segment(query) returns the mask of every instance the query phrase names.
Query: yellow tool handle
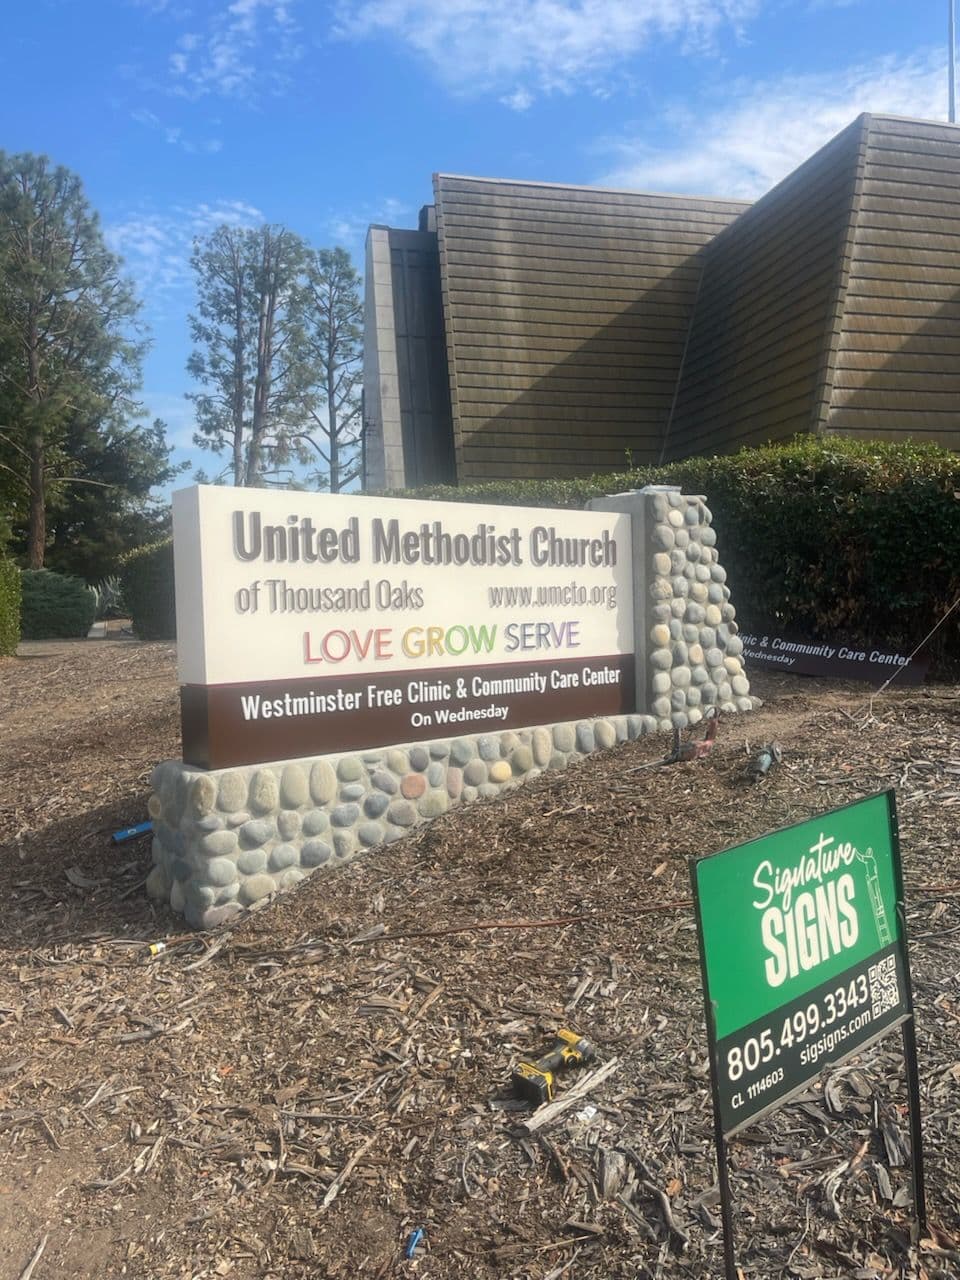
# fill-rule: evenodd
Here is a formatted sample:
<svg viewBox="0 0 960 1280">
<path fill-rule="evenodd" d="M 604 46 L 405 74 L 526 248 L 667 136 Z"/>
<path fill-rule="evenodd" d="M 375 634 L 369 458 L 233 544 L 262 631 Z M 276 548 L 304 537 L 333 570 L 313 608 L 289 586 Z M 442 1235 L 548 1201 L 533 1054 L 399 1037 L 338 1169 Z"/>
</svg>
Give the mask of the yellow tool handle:
<svg viewBox="0 0 960 1280">
<path fill-rule="evenodd" d="M 515 1078 L 536 1081 L 538 1082 L 546 1101 L 552 1101 L 554 1094 L 554 1077 L 552 1071 L 543 1069 L 541 1065 L 528 1062 L 519 1062 L 514 1073 Z"/>
</svg>

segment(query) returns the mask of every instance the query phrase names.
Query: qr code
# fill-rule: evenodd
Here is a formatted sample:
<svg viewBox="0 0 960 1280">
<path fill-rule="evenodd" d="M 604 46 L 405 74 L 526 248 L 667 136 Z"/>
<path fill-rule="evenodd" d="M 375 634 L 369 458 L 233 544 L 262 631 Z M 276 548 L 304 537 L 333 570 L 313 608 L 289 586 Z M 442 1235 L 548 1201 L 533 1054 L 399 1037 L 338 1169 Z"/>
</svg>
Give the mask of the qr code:
<svg viewBox="0 0 960 1280">
<path fill-rule="evenodd" d="M 899 991 L 897 977 L 895 956 L 891 955 L 869 967 L 868 971 L 873 1019 L 878 1018 L 897 1006 L 899 1002 Z"/>
</svg>

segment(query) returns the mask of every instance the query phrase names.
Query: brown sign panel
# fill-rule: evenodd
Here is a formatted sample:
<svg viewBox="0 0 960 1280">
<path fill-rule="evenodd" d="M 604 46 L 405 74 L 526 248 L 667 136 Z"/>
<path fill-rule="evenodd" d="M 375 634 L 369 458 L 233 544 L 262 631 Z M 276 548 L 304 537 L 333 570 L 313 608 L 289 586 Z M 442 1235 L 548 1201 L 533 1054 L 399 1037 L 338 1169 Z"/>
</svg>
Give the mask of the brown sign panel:
<svg viewBox="0 0 960 1280">
<path fill-rule="evenodd" d="M 634 655 L 618 654 L 607 657 L 567 659 L 546 663 L 521 663 L 320 679 L 293 679 L 232 684 L 181 686 L 181 714 L 184 762 L 209 769 L 369 748 L 391 744 L 631 712 L 635 709 Z"/>
<path fill-rule="evenodd" d="M 746 669 L 763 669 L 794 674 L 859 680 L 879 686 L 894 676 L 900 685 L 915 685 L 923 683 L 929 664 L 925 657 L 909 657 L 909 651 L 901 651 L 877 645 L 862 645 L 835 638 L 828 641 L 813 641 L 783 632 L 774 627 L 765 629 L 758 627 L 748 633 L 746 627 L 741 633 Z"/>
</svg>

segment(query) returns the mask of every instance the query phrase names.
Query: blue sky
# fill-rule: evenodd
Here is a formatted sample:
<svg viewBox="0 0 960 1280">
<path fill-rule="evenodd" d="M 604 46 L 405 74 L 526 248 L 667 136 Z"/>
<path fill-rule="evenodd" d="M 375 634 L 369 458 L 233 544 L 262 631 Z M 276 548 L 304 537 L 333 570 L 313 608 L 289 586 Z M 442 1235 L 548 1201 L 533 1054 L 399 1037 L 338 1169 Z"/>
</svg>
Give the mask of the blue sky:
<svg viewBox="0 0 960 1280">
<path fill-rule="evenodd" d="M 344 245 L 362 270 L 364 232 L 371 221 L 415 227 L 418 208 L 430 200 L 433 171 L 752 198 L 761 194 L 863 110 L 946 119 L 947 0 L 449 0 L 36 0 L 6 6 L 0 48 L 0 149 L 44 153 L 77 172 L 137 285 L 153 340 L 142 393 L 150 415 L 165 418 L 180 458 L 206 461 L 191 445 L 187 316 L 194 302 L 188 258 L 192 239 L 220 223 L 282 222 L 318 246 Z"/>
</svg>

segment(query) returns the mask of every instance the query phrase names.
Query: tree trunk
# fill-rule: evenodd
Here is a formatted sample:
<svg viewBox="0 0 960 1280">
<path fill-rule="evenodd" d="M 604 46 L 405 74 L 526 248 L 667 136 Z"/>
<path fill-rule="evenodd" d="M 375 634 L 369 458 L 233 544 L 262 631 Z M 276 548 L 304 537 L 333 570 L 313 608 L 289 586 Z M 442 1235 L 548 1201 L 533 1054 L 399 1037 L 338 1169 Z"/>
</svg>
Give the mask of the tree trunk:
<svg viewBox="0 0 960 1280">
<path fill-rule="evenodd" d="M 46 521 L 44 479 L 44 446 L 41 438 L 36 438 L 30 444 L 30 492 L 29 525 L 27 553 L 28 568 L 34 570 L 42 569 L 44 565 L 46 534 Z"/>
<path fill-rule="evenodd" d="M 339 428 L 335 392 L 334 362 L 335 354 L 331 351 L 327 363 L 327 394 L 328 416 L 329 458 L 330 478 L 329 476 L 330 493 L 338 493 L 340 489 L 340 463 Z"/>
<path fill-rule="evenodd" d="M 269 393 L 270 345 L 269 329 L 271 321 L 270 297 L 266 291 L 261 294 L 258 333 L 257 365 L 254 390 L 252 426 L 247 459 L 247 484 L 256 485 L 260 479 L 261 459 L 261 441 L 266 429 L 266 408 Z"/>
<path fill-rule="evenodd" d="M 233 460 L 234 486 L 242 486 L 245 484 L 244 461 L 244 454 L 242 438 L 235 430 L 233 441 Z"/>
<path fill-rule="evenodd" d="M 327 322 L 327 339 L 325 357 L 326 390 L 328 418 L 329 460 L 330 473 L 329 484 L 331 493 L 338 493 L 340 489 L 340 451 L 338 409 L 336 398 L 337 350 L 335 305 L 335 287 L 331 285 L 326 298 Z"/>
<path fill-rule="evenodd" d="M 243 486 L 246 482 L 243 439 L 244 431 L 244 410 L 245 398 L 244 355 L 245 332 L 244 319 L 244 265 L 238 243 L 235 238 L 232 242 L 234 285 L 234 322 L 236 346 L 234 352 L 234 381 L 232 415 L 233 423 L 233 465 L 235 486 Z"/>
<path fill-rule="evenodd" d="M 31 427 L 29 446 L 30 477 L 29 522 L 27 550 L 28 568 L 40 570 L 44 565 L 46 536 L 46 520 L 44 479 L 45 446 L 42 422 L 42 402 L 39 328 L 35 306 L 31 303 L 28 311 L 27 330 L 28 398 L 30 402 L 30 412 L 35 415 Z M 32 260 L 32 238 L 27 238 Z"/>
<path fill-rule="evenodd" d="M 261 446 L 269 425 L 269 403 L 273 366 L 273 350 L 275 319 L 279 281 L 278 261 L 280 256 L 280 241 L 275 245 L 271 237 L 264 245 L 264 260 L 259 313 L 257 363 L 254 392 L 252 427 L 247 456 L 247 485 L 256 485 L 260 479 L 262 454 Z"/>
</svg>

